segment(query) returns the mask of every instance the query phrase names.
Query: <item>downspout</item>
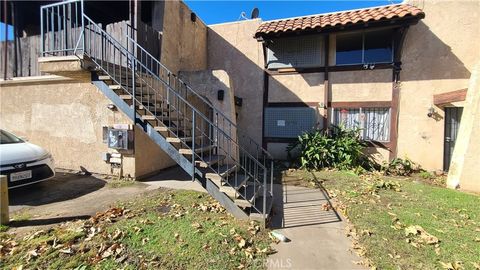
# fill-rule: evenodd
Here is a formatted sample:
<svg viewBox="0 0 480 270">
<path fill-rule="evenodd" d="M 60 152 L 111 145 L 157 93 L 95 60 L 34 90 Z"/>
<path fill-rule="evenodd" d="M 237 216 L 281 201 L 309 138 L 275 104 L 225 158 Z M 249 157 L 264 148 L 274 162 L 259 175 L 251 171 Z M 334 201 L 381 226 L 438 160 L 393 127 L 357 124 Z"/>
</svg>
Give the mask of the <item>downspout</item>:
<svg viewBox="0 0 480 270">
<path fill-rule="evenodd" d="M 267 71 L 268 67 L 267 58 L 267 53 L 268 47 L 266 43 L 267 42 L 266 40 L 262 40 L 262 47 L 264 62 L 263 81 L 264 79 L 263 90 L 263 95 L 262 116 L 262 124 L 261 122 L 262 128 L 262 147 L 267 150 L 267 143 L 265 140 L 265 132 L 264 128 L 265 116 L 265 107 L 267 106 L 268 102 L 269 79 L 269 75 Z"/>
<path fill-rule="evenodd" d="M 389 161 L 397 157 L 398 147 L 398 124 L 399 114 L 400 92 L 400 83 L 401 61 L 401 55 L 404 42 L 409 26 L 405 25 L 397 30 L 394 36 L 394 62 L 392 71 L 392 97 L 390 123 L 391 123 L 390 132 L 390 146 Z"/>
<path fill-rule="evenodd" d="M 329 65 L 329 61 L 330 41 L 329 43 L 330 36 L 328 33 L 325 37 L 325 46 L 324 56 L 325 60 L 324 85 L 324 103 L 323 107 L 324 111 L 324 120 L 323 124 L 324 130 L 327 130 L 329 125 L 328 118 L 329 120 L 329 105 L 328 107 L 329 101 L 329 94 L 330 90 L 329 77 L 329 71 L 328 69 Z"/>
</svg>

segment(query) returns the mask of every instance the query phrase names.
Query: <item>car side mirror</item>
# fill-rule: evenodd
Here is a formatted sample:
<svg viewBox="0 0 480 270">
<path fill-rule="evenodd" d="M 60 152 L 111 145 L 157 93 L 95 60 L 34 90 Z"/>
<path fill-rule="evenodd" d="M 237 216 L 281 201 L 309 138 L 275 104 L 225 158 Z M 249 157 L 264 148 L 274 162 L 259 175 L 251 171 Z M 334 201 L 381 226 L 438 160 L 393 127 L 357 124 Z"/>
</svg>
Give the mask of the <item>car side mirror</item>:
<svg viewBox="0 0 480 270">
<path fill-rule="evenodd" d="M 24 141 L 28 141 L 27 142 L 29 141 L 27 137 L 20 136 L 19 138 Z"/>
</svg>

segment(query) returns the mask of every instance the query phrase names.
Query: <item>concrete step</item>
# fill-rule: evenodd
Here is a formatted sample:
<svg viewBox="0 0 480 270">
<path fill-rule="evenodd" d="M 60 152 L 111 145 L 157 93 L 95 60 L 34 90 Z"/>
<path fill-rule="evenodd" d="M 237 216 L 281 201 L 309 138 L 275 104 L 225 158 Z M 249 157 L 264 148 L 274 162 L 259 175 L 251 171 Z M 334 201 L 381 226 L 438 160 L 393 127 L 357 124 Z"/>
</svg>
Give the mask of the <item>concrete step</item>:
<svg viewBox="0 0 480 270">
<path fill-rule="evenodd" d="M 237 165 L 225 164 L 224 165 L 216 166 L 214 168 L 216 172 L 209 172 L 205 173 L 205 177 L 210 179 L 220 181 L 228 175 L 237 170 Z"/>
<path fill-rule="evenodd" d="M 240 188 L 238 191 L 237 197 L 233 199 L 235 203 L 236 204 L 241 207 L 249 207 L 253 205 L 254 199 L 258 197 L 261 190 L 262 190 L 258 184 L 254 185 L 253 183 L 249 183 L 245 186 Z"/>
<path fill-rule="evenodd" d="M 179 137 L 181 138 L 173 137 L 168 137 L 166 138 L 167 142 L 173 143 L 190 142 L 192 141 L 192 137 L 191 136 L 189 137 Z M 196 138 L 194 139 L 198 140 L 202 138 L 202 136 L 196 136 Z"/>
<path fill-rule="evenodd" d="M 210 155 L 205 157 L 204 156 L 203 160 L 197 160 L 195 161 L 196 165 L 202 168 L 206 168 L 209 166 L 210 166 L 214 165 L 222 161 L 227 157 L 223 155 Z"/>
<path fill-rule="evenodd" d="M 222 180 L 223 184 L 222 186 L 228 186 L 233 188 L 236 190 L 238 190 L 246 184 L 250 177 L 249 176 L 242 173 L 233 173 Z"/>
<path fill-rule="evenodd" d="M 262 213 L 263 209 L 263 195 L 262 195 L 255 199 L 255 205 L 254 203 L 255 208 L 253 207 L 250 208 L 250 213 L 249 215 L 250 219 L 261 221 L 264 221 L 270 217 L 272 207 L 273 203 L 273 198 L 267 192 L 266 203 L 266 213 L 265 220 Z"/>
<path fill-rule="evenodd" d="M 207 145 L 203 146 L 195 147 L 195 153 L 197 154 L 207 152 L 215 148 L 217 146 L 213 145 Z M 183 155 L 192 155 L 193 152 L 192 149 L 184 148 L 180 149 L 179 148 L 179 153 Z"/>
<path fill-rule="evenodd" d="M 157 126 L 153 128 L 158 131 L 182 131 L 184 130 L 189 131 L 192 129 L 186 128 L 186 129 L 182 127 L 171 127 L 161 126 Z"/>
</svg>

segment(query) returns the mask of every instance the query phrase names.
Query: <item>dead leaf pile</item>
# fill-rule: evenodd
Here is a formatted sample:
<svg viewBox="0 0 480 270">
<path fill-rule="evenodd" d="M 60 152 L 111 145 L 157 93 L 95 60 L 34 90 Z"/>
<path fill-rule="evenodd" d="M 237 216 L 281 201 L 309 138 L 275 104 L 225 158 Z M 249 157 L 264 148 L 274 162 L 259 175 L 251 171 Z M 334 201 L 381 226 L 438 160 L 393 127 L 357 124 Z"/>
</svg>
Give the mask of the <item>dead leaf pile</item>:
<svg viewBox="0 0 480 270">
<path fill-rule="evenodd" d="M 452 263 L 449 263 L 439 262 L 442 267 L 443 268 L 449 270 L 459 270 L 464 269 L 463 264 L 464 263 L 460 261 L 456 261 Z"/>
<path fill-rule="evenodd" d="M 329 204 L 331 203 L 324 203 L 322 206 L 322 210 L 325 211 L 329 211 L 333 209 L 331 205 Z"/>
<path fill-rule="evenodd" d="M 255 247 L 253 238 L 246 239 L 241 235 L 237 232 L 235 228 L 232 228 L 229 233 L 233 239 L 237 246 L 232 248 L 227 252 L 232 256 L 242 251 L 246 258 L 251 260 L 262 254 L 268 255 L 276 252 L 269 246 L 265 248 L 261 249 L 259 247 Z M 256 234 L 260 228 L 255 221 L 251 221 L 250 226 L 248 230 L 252 235 Z M 227 237 L 225 234 L 221 236 Z"/>
<path fill-rule="evenodd" d="M 248 230 L 252 235 L 256 235 L 260 230 L 260 226 L 254 221 L 251 221 L 249 225 Z"/>
<path fill-rule="evenodd" d="M 106 244 L 102 243 L 96 255 L 92 260 L 93 263 L 97 263 L 102 260 L 108 258 L 114 258 L 116 262 L 120 263 L 127 259 L 127 256 L 123 256 L 121 255 L 125 252 L 125 248 L 123 244 L 116 243 L 110 244 Z"/>
<path fill-rule="evenodd" d="M 2 258 L 7 255 L 10 256 L 14 254 L 16 249 L 17 249 L 18 243 L 12 239 L 10 238 L 6 238 L 8 239 L 1 239 L 0 242 L 0 258 Z"/>
<path fill-rule="evenodd" d="M 425 231 L 421 226 L 417 225 L 412 225 L 405 228 L 405 236 L 407 236 L 407 242 L 411 244 L 412 246 L 417 247 L 422 244 L 433 245 L 438 245 L 439 241 L 439 239 Z"/>
<path fill-rule="evenodd" d="M 89 219 L 90 223 L 95 224 L 102 222 L 106 222 L 111 223 L 115 222 L 117 219 L 125 215 L 131 211 L 129 210 L 124 208 L 112 207 L 106 211 L 97 213 L 97 214 Z"/>
<path fill-rule="evenodd" d="M 194 204 L 194 208 L 200 211 L 204 212 L 223 213 L 225 212 L 225 208 L 218 202 L 214 201 L 206 201 L 208 202 L 198 204 Z"/>
</svg>

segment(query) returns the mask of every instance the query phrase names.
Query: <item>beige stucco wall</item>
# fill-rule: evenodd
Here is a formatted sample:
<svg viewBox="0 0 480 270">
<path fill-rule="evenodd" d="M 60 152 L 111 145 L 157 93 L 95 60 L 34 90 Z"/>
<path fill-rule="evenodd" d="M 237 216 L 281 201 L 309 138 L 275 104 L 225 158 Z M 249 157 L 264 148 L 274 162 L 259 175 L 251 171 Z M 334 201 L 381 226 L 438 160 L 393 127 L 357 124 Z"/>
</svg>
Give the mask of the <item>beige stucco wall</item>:
<svg viewBox="0 0 480 270">
<path fill-rule="evenodd" d="M 334 102 L 355 101 L 361 102 L 366 101 L 392 101 L 392 73 L 391 69 L 385 69 L 383 70 L 367 70 L 355 71 L 333 72 L 329 72 L 330 94 L 330 101 Z"/>
<path fill-rule="evenodd" d="M 88 77 L 81 81 L 58 81 L 35 83 L 1 84 L 0 91 L 1 102 L 0 111 L 0 127 L 8 130 L 19 136 L 25 136 L 31 142 L 45 148 L 53 155 L 57 167 L 67 169 L 78 170 L 82 167 L 91 172 L 110 174 L 110 165 L 102 161 L 101 153 L 109 151 L 106 145 L 102 143 L 102 126 L 118 123 L 131 124 L 122 113 L 110 111 L 106 106 L 110 103 L 96 87 L 89 82 Z M 133 157 L 125 157 L 123 167 L 124 175 L 135 176 L 135 162 Z"/>
<path fill-rule="evenodd" d="M 138 178 L 142 178 L 150 176 L 154 174 L 163 169 L 176 165 L 176 162 L 173 160 L 154 142 L 148 136 L 141 128 L 135 126 L 135 133 L 134 131 L 135 141 L 135 176 Z"/>
<path fill-rule="evenodd" d="M 212 123 L 216 123 L 225 133 L 219 131 L 215 129 L 211 135 L 211 141 L 204 139 L 203 144 L 214 143 L 213 139 L 218 137 L 218 153 L 227 156 L 226 162 L 231 163 L 235 160 L 239 160 L 239 152 L 238 145 L 230 141 L 227 137 L 231 138 L 233 141 L 237 141 L 237 131 L 234 126 L 236 125 L 236 109 L 234 103 L 234 96 L 229 75 L 223 70 L 203 70 L 205 71 L 185 72 L 181 72 L 180 76 L 202 96 L 202 97 L 206 98 L 211 104 L 215 108 L 222 114 L 214 114 L 210 120 Z M 224 91 L 224 96 L 223 100 L 218 100 L 217 93 L 220 89 Z M 205 135 L 211 134 L 208 131 L 208 122 L 204 121 L 201 125 L 205 126 L 207 130 Z"/>
<path fill-rule="evenodd" d="M 13 82 L 0 82 L 0 128 L 8 130 L 19 136 L 24 136 L 32 143 L 37 144 L 51 152 L 55 160 L 57 168 L 73 170 L 78 170 L 82 167 L 91 172 L 105 174 L 118 173 L 112 171 L 110 165 L 102 160 L 102 153 L 108 152 L 112 153 L 117 152 L 107 147 L 102 138 L 102 126 L 111 126 L 115 124 L 133 124 L 122 112 L 108 110 L 107 105 L 111 103 L 90 81 L 90 74 L 77 72 L 74 79 L 55 76 L 43 76 L 36 78 L 17 79 Z M 129 154 L 123 156 L 123 176 L 140 177 L 170 166 L 174 165 L 174 161 L 169 158 L 141 129 L 135 128 L 135 155 Z"/>
<path fill-rule="evenodd" d="M 237 109 L 238 116 L 237 121 L 239 129 L 252 138 L 261 145 L 262 139 L 263 92 L 263 55 L 261 43 L 258 42 L 252 37 L 261 22 L 257 19 L 224 24 L 211 25 L 208 30 L 208 69 L 224 69 L 229 75 L 231 80 L 235 95 L 243 99 L 243 106 Z"/>
<path fill-rule="evenodd" d="M 317 103 L 324 102 L 324 73 L 306 73 L 304 74 L 293 74 L 275 75 L 269 76 L 268 102 L 315 102 Z"/>
<path fill-rule="evenodd" d="M 434 101 L 432 95 L 466 88 L 473 65 L 479 59 L 480 51 L 480 1 L 415 1 L 425 11 L 426 17 L 415 26 L 411 26 L 407 34 L 403 49 L 400 94 L 398 148 L 398 157 L 406 156 L 419 163 L 425 168 L 431 170 L 443 169 L 444 112 L 441 108 L 435 107 L 438 114 L 436 119 L 427 117 L 427 111 Z"/>
<path fill-rule="evenodd" d="M 207 27 L 198 16 L 196 22 L 191 21 L 191 11 L 183 1 L 164 1 L 162 45 L 160 61 L 170 69 L 173 73 L 177 74 L 180 70 L 185 71 L 202 70 L 207 68 Z"/>
</svg>

